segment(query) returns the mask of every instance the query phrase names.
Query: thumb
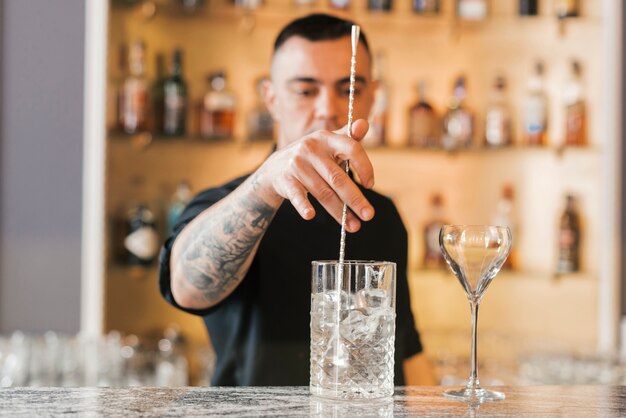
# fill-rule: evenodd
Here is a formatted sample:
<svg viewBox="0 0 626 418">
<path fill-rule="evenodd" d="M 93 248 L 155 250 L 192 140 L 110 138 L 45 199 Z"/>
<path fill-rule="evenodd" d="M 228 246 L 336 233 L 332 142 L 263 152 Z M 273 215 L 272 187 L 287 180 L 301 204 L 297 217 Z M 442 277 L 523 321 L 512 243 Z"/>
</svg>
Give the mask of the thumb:
<svg viewBox="0 0 626 418">
<path fill-rule="evenodd" d="M 368 122 L 364 119 L 356 119 L 352 124 L 351 129 L 352 133 L 351 138 L 357 141 L 361 141 L 369 130 L 369 126 Z M 347 124 L 340 129 L 333 132 L 344 135 L 347 135 Z"/>
</svg>

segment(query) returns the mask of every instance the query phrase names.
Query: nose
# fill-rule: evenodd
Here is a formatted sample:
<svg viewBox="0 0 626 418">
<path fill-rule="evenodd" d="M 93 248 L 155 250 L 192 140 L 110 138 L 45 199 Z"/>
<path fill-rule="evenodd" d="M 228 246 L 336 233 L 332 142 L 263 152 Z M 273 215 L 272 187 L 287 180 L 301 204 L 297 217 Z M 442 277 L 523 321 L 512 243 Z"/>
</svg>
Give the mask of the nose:
<svg viewBox="0 0 626 418">
<path fill-rule="evenodd" d="M 315 111 L 316 119 L 324 124 L 324 129 L 331 130 L 339 129 L 339 113 L 341 110 L 338 94 L 333 89 L 325 88 L 319 92 L 315 105 Z M 347 109 L 345 109 L 346 113 Z"/>
</svg>

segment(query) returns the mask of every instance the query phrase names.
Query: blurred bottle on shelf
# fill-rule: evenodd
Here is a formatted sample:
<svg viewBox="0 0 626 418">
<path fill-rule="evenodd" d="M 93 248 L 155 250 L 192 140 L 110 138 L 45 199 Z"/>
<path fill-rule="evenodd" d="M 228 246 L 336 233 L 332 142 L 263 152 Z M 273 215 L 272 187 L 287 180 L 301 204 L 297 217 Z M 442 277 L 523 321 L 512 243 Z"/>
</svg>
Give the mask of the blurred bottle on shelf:
<svg viewBox="0 0 626 418">
<path fill-rule="evenodd" d="M 391 11 L 393 5 L 392 4 L 392 0 L 368 0 L 368 10 L 371 11 L 380 11 L 387 12 Z"/>
<path fill-rule="evenodd" d="M 487 18 L 489 6 L 487 0 L 456 0 L 456 11 L 457 17 L 463 20 L 479 21 Z"/>
<path fill-rule="evenodd" d="M 431 269 L 440 268 L 444 266 L 444 260 L 439 243 L 439 236 L 442 226 L 446 224 L 444 213 L 444 204 L 442 195 L 439 193 L 435 193 L 431 196 L 429 220 L 423 228 L 424 246 L 424 251 L 423 264 L 424 268 Z"/>
<path fill-rule="evenodd" d="M 261 0 L 235 0 L 234 2 L 236 6 L 237 6 L 249 11 L 255 10 L 262 6 L 263 1 Z"/>
<path fill-rule="evenodd" d="M 144 179 L 139 177 L 131 180 L 131 187 L 133 199 L 129 202 L 127 210 L 125 214 L 122 244 L 122 261 L 125 265 L 132 266 L 146 267 L 152 265 L 156 258 L 159 247 L 159 237 L 157 231 L 156 220 L 152 211 L 142 197 L 142 191 L 144 184 Z"/>
<path fill-rule="evenodd" d="M 566 123 L 565 130 L 565 145 L 570 146 L 582 146 L 587 145 L 586 130 L 586 118 L 585 103 L 581 78 L 581 67 L 579 62 L 575 60 L 571 62 L 571 74 L 570 79 L 567 83 L 564 90 L 565 114 Z"/>
<path fill-rule="evenodd" d="M 557 274 L 563 274 L 576 272 L 580 270 L 580 244 L 581 238 L 580 219 L 575 200 L 574 195 L 566 195 L 566 207 L 560 218 L 558 237 L 558 257 L 556 271 Z"/>
<path fill-rule="evenodd" d="M 178 0 L 178 2 L 182 8 L 184 12 L 189 13 L 193 13 L 197 12 L 203 8 L 205 3 L 205 0 Z"/>
<path fill-rule="evenodd" d="M 106 101 L 106 127 L 108 132 L 120 131 L 123 129 L 122 124 L 122 95 L 127 65 L 127 47 L 123 44 L 118 48 L 117 53 L 109 54 L 110 60 L 114 62 L 109 62 L 110 74 L 110 78 L 107 84 Z"/>
<path fill-rule="evenodd" d="M 143 41 L 136 41 L 131 44 L 129 50 L 129 72 L 123 83 L 120 112 L 123 131 L 128 134 L 135 134 L 147 130 L 148 110 L 148 85 L 145 76 L 144 58 L 145 52 L 145 47 Z"/>
<path fill-rule="evenodd" d="M 314 0 L 293 0 L 294 5 L 298 7 L 310 7 L 314 6 L 316 1 Z"/>
<path fill-rule="evenodd" d="M 506 82 L 503 76 L 497 76 L 494 82 L 491 98 L 485 116 L 485 142 L 487 146 L 497 147 L 502 146 L 508 146 L 512 144 L 511 114 L 508 99 L 506 93 Z"/>
<path fill-rule="evenodd" d="M 183 77 L 182 70 L 182 49 L 176 48 L 173 53 L 170 74 L 163 82 L 163 124 L 159 128 L 164 135 L 173 136 L 182 136 L 186 134 L 187 106 L 187 101 L 188 93 L 187 84 Z"/>
<path fill-rule="evenodd" d="M 385 65 L 386 57 L 384 51 L 378 51 L 374 57 L 374 79 L 378 82 L 374 95 L 374 102 L 368 119 L 369 125 L 369 129 L 363 141 L 363 145 L 371 147 L 382 146 L 386 144 L 387 125 L 388 115 L 389 98 L 390 94 L 388 86 L 385 79 Z"/>
<path fill-rule="evenodd" d="M 153 106 L 152 113 L 152 123 L 153 129 L 157 132 L 162 133 L 164 124 L 164 111 L 165 107 L 164 96 L 164 83 L 166 78 L 165 63 L 165 55 L 158 52 L 155 58 L 156 72 L 156 76 L 151 89 L 150 94 Z"/>
<path fill-rule="evenodd" d="M 226 89 L 226 75 L 224 71 L 220 70 L 211 73 L 208 77 L 209 86 L 207 91 L 204 96 L 201 106 L 200 125 L 200 134 L 203 138 L 210 139 L 228 139 L 234 137 L 234 126 L 236 103 L 235 95 Z"/>
<path fill-rule="evenodd" d="M 272 116 L 266 106 L 263 99 L 263 86 L 270 79 L 266 76 L 258 78 L 255 84 L 256 96 L 256 103 L 247 115 L 247 138 L 249 141 L 272 140 L 274 136 L 274 122 Z"/>
<path fill-rule="evenodd" d="M 519 15 L 522 16 L 534 16 L 538 15 L 538 0 L 519 0 Z"/>
<path fill-rule="evenodd" d="M 127 215 L 127 234 L 124 240 L 124 247 L 127 251 L 127 262 L 129 265 L 150 266 L 154 261 L 158 251 L 158 236 L 156 228 L 155 218 L 151 210 L 142 202 L 131 208 Z"/>
<path fill-rule="evenodd" d="M 348 10 L 350 7 L 350 0 L 329 0 L 329 5 L 332 9 L 343 10 Z"/>
<path fill-rule="evenodd" d="M 536 62 L 533 75 L 528 79 L 527 88 L 527 92 L 524 99 L 522 120 L 523 122 L 523 142 L 527 145 L 538 145 L 542 146 L 547 144 L 547 127 L 548 121 L 547 112 L 548 108 L 547 97 L 544 87 L 543 77 L 544 71 L 544 65 L 540 62 Z"/>
<path fill-rule="evenodd" d="M 501 196 L 497 204 L 495 213 L 491 221 L 493 225 L 510 227 L 513 238 L 513 245 L 510 253 L 503 266 L 504 269 L 517 269 L 517 248 L 516 243 L 519 242 L 519 238 L 518 233 L 520 229 L 518 223 L 515 211 L 514 198 L 514 188 L 509 184 L 505 184 L 502 190 Z"/>
<path fill-rule="evenodd" d="M 418 83 L 417 90 L 417 94 L 418 98 L 416 104 L 409 108 L 409 145 L 422 148 L 435 147 L 439 147 L 439 121 L 436 113 L 433 107 L 427 99 L 426 90 L 426 82 L 423 80 Z"/>
<path fill-rule="evenodd" d="M 438 15 L 440 12 L 440 0 L 413 0 L 412 3 L 414 12 L 421 15 Z"/>
<path fill-rule="evenodd" d="M 192 198 L 190 183 L 184 180 L 178 183 L 174 194 L 170 202 L 167 212 L 167 235 L 171 234 L 178 219 Z"/>
<path fill-rule="evenodd" d="M 455 82 L 453 92 L 448 109 L 443 118 L 443 130 L 442 143 L 443 147 L 449 150 L 470 147 L 472 144 L 474 133 L 474 127 L 473 114 L 465 107 L 464 102 L 467 93 L 465 78 L 460 75 Z"/>
<path fill-rule="evenodd" d="M 563 18 L 576 17 L 580 15 L 580 4 L 579 0 L 554 0 L 554 10 L 558 18 L 563 19 Z"/>
</svg>

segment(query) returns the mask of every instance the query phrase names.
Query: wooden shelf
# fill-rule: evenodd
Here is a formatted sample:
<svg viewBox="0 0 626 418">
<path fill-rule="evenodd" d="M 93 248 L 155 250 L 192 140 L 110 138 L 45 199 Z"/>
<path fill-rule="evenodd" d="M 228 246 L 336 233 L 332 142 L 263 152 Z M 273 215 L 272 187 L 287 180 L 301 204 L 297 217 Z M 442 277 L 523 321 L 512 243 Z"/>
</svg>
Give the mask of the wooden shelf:
<svg viewBox="0 0 626 418">
<path fill-rule="evenodd" d="M 504 153 L 526 154 L 545 153 L 552 153 L 560 157 L 568 154 L 587 155 L 601 155 L 601 148 L 594 146 L 529 146 L 517 145 L 497 147 L 479 146 L 473 146 L 465 148 L 452 149 L 434 148 L 422 148 L 404 145 L 406 146 L 388 146 L 366 147 L 367 151 L 372 154 L 401 153 L 430 155 L 435 154 L 447 155 L 451 157 L 480 154 L 497 155 Z M 270 140 L 248 141 L 244 139 L 226 139 L 214 140 L 206 139 L 196 136 L 160 136 L 149 133 L 131 135 L 116 133 L 112 133 L 107 136 L 111 142 L 118 144 L 128 144 L 133 149 L 141 150 L 149 147 L 170 146 L 184 146 L 197 145 L 220 148 L 230 147 L 245 148 L 270 148 L 274 145 L 274 141 Z"/>
<path fill-rule="evenodd" d="M 602 19 L 597 16 L 582 16 L 560 19 L 555 15 L 544 14 L 535 16 L 521 16 L 511 11 L 490 13 L 484 20 L 463 19 L 456 16 L 453 10 L 444 10 L 438 14 L 421 14 L 414 12 L 409 4 L 396 3 L 391 11 L 381 11 L 369 10 L 365 1 L 353 0 L 350 8 L 345 10 L 330 7 L 327 1 L 316 1 L 310 6 L 298 6 L 292 1 L 277 1 L 269 0 L 257 8 L 249 8 L 234 5 L 230 0 L 213 1 L 206 0 L 205 4 L 193 9 L 186 9 L 182 6 L 166 0 L 138 0 L 134 5 L 124 5 L 117 2 L 112 3 L 114 8 L 127 11 L 137 18 L 148 20 L 160 15 L 175 19 L 227 19 L 249 17 L 263 19 L 283 19 L 314 12 L 325 12 L 339 15 L 348 16 L 364 24 L 373 24 L 388 21 L 396 25 L 412 24 L 454 26 L 461 28 L 486 28 L 492 25 L 538 24 L 543 25 L 548 23 L 573 25 L 586 24 L 601 25 Z"/>
</svg>

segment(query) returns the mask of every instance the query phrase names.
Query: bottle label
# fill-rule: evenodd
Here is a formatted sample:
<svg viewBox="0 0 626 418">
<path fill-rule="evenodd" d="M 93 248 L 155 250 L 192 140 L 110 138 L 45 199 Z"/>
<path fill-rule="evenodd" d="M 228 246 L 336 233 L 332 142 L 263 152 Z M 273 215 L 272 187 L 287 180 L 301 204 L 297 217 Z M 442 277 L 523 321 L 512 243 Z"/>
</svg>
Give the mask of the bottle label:
<svg viewBox="0 0 626 418">
<path fill-rule="evenodd" d="M 473 133 L 472 118 L 470 114 L 463 110 L 460 109 L 450 113 L 446 128 L 446 135 L 444 139 L 446 148 L 466 147 L 471 145 Z"/>
<path fill-rule="evenodd" d="M 466 19 L 475 20 L 480 20 L 485 18 L 487 14 L 487 5 L 485 0 L 459 0 L 458 7 L 458 12 L 459 16 Z"/>
<path fill-rule="evenodd" d="M 546 103 L 542 98 L 534 97 L 528 100 L 525 111 L 525 130 L 527 134 L 536 134 L 545 132 L 546 128 Z"/>
<path fill-rule="evenodd" d="M 568 107 L 566 112 L 566 145 L 584 145 L 585 140 L 584 137 L 584 109 L 581 103 L 577 103 Z"/>
<path fill-rule="evenodd" d="M 565 229 L 561 231 L 559 240 L 560 246 L 562 250 L 568 250 L 568 251 L 572 250 L 576 241 L 576 235 L 574 231 L 570 229 Z"/>
<path fill-rule="evenodd" d="M 125 85 L 123 113 L 123 117 L 124 129 L 129 133 L 133 133 L 137 131 L 145 129 L 147 105 L 147 90 L 145 84 L 140 80 L 128 80 Z"/>
<path fill-rule="evenodd" d="M 422 109 L 418 109 L 412 113 L 410 121 L 410 140 L 411 144 L 420 147 L 425 147 L 436 146 L 435 124 L 436 126 L 434 115 L 430 112 Z"/>
<path fill-rule="evenodd" d="M 486 120 L 485 135 L 487 143 L 494 146 L 507 145 L 510 141 L 509 127 L 508 118 L 506 112 L 501 109 L 493 109 L 487 113 Z"/>
<path fill-rule="evenodd" d="M 146 226 L 142 226 L 128 235 L 124 241 L 124 247 L 131 253 L 141 259 L 146 260 L 150 260 L 156 256 L 158 249 L 158 237 L 156 232 L 152 227 Z"/>
</svg>

